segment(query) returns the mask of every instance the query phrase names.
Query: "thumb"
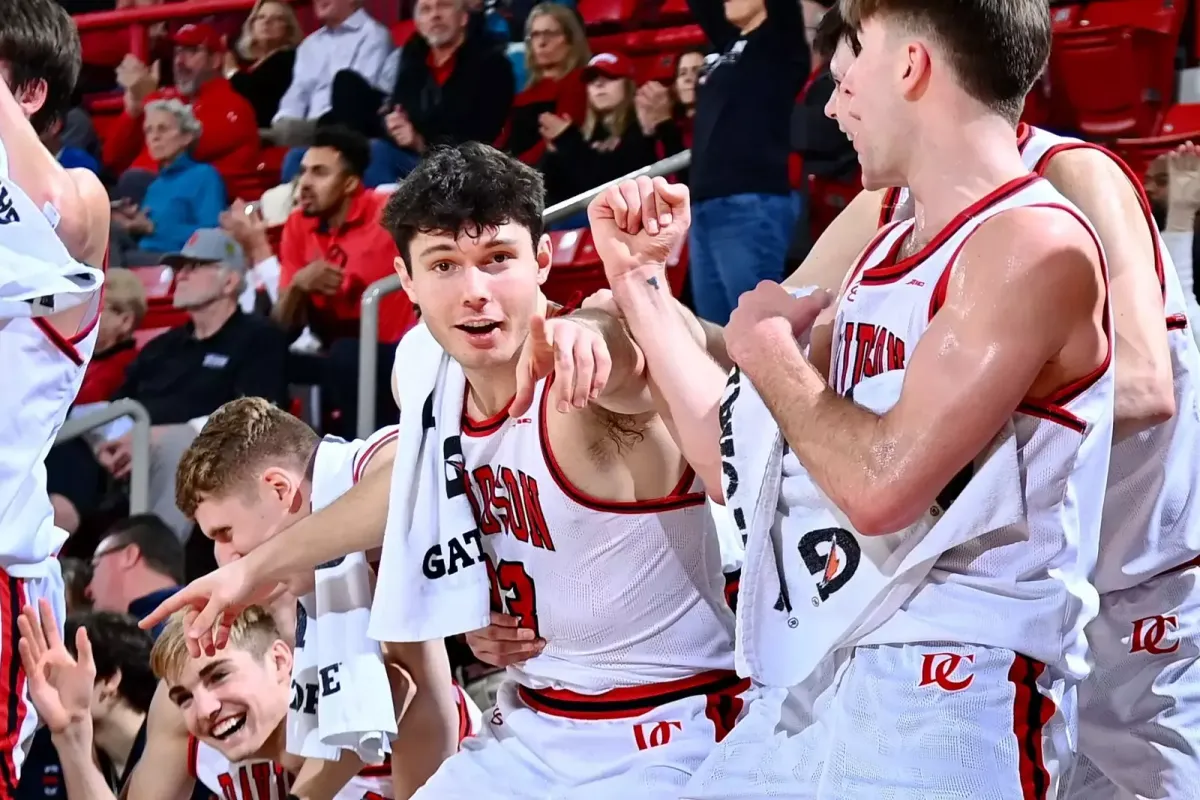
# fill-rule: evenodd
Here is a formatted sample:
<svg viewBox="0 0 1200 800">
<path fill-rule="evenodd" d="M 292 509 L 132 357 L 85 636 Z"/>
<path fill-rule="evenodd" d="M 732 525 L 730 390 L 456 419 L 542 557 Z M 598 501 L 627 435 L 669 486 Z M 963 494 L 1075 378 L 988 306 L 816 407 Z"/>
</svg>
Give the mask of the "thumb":
<svg viewBox="0 0 1200 800">
<path fill-rule="evenodd" d="M 798 298 L 787 306 L 787 318 L 797 336 L 802 335 L 810 329 L 823 310 L 830 305 L 832 298 L 828 292 L 821 288 L 811 294 L 804 297 Z"/>
<path fill-rule="evenodd" d="M 664 177 L 659 176 L 654 179 L 655 189 L 659 196 L 666 201 L 673 214 L 678 213 L 689 205 L 690 194 L 687 185 L 683 183 L 671 183 Z"/>
</svg>

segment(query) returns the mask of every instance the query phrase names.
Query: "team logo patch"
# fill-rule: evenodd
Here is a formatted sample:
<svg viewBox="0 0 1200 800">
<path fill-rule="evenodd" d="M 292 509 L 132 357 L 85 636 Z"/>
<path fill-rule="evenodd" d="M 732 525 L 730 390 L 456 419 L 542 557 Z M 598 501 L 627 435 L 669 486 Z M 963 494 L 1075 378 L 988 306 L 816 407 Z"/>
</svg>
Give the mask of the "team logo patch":
<svg viewBox="0 0 1200 800">
<path fill-rule="evenodd" d="M 826 528 L 807 532 L 798 543 L 799 554 L 810 574 L 819 577 L 816 586 L 817 596 L 814 600 L 814 605 L 824 602 L 846 585 L 856 572 L 861 559 L 861 549 L 853 534 L 844 528 Z"/>
</svg>

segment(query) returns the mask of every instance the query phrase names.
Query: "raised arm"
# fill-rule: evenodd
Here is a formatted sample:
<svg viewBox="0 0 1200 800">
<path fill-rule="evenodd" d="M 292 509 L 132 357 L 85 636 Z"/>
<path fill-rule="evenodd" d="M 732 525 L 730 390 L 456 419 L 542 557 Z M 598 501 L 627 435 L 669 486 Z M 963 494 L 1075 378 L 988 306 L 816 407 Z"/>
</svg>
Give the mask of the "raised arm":
<svg viewBox="0 0 1200 800">
<path fill-rule="evenodd" d="M 1156 269 L 1156 242 L 1137 190 L 1112 158 L 1093 148 L 1078 148 L 1052 156 L 1043 175 L 1084 213 L 1099 235 L 1108 261 L 1115 328 L 1115 388 L 1116 439 L 1124 438 L 1169 419 L 1175 412 L 1173 375 L 1168 345 L 1162 287 Z"/>
<path fill-rule="evenodd" d="M 195 783 L 188 733 L 180 711 L 168 698 L 166 685 L 160 681 L 153 697 L 146 721 L 146 744 L 142 756 L 132 771 L 122 793 L 122 800 L 185 800 L 191 796 Z"/>
<path fill-rule="evenodd" d="M 1053 358 L 1062 366 L 1061 385 L 1083 376 L 1103 361 L 1105 344 L 1101 332 L 1104 296 L 1095 247 L 1086 231 L 1067 214 L 1053 209 L 1021 208 L 1002 213 L 980 226 L 965 244 L 950 278 L 946 301 L 913 351 L 899 401 L 889 412 L 879 416 L 838 395 L 801 353 L 786 316 L 766 317 L 735 330 L 736 319 L 727 328 L 732 356 L 751 379 L 783 430 L 790 447 L 820 486 L 864 535 L 899 531 L 920 517 L 950 480 L 983 449 L 1028 395 Z"/>
</svg>

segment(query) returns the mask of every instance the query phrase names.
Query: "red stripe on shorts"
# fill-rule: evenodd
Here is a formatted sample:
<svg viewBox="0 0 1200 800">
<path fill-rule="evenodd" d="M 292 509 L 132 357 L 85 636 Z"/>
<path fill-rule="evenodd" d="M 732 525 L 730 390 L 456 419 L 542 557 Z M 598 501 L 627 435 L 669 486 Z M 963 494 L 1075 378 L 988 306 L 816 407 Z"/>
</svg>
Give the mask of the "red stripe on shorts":
<svg viewBox="0 0 1200 800">
<path fill-rule="evenodd" d="M 598 695 L 585 695 L 567 690 L 553 689 L 534 690 L 523 686 L 518 686 L 518 694 L 524 703 L 537 712 L 553 716 L 577 719 L 596 720 L 626 719 L 640 716 L 660 706 L 694 696 L 725 695 L 737 695 L 750 688 L 750 680 L 741 678 L 733 671 L 717 670 L 678 680 L 642 686 L 614 689 Z"/>
<path fill-rule="evenodd" d="M 1056 710 L 1054 702 L 1039 691 L 1038 681 L 1046 668 L 1044 664 L 1019 654 L 1014 654 L 1014 660 L 1009 672 L 1009 679 L 1014 688 L 1013 717 L 1013 727 L 1018 747 L 1018 764 L 1022 795 L 1025 800 L 1047 800 L 1050 783 L 1050 777 L 1044 763 L 1042 738 L 1045 725 L 1053 716 Z"/>
<path fill-rule="evenodd" d="M 0 721 L 0 797 L 10 798 L 15 796 L 19 781 L 15 757 L 15 753 L 28 710 L 24 697 L 26 677 L 18 652 L 19 634 L 17 619 L 24 602 L 24 582 L 0 569 L 0 708 L 5 716 Z"/>
</svg>

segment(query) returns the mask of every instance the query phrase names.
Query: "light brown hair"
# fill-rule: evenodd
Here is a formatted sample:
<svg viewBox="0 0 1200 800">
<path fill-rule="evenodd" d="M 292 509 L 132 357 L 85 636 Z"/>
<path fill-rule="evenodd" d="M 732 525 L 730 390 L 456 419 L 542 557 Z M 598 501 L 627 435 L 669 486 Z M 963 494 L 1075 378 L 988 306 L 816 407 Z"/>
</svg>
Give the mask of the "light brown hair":
<svg viewBox="0 0 1200 800">
<path fill-rule="evenodd" d="M 960 84 L 971 96 L 1015 124 L 1023 111 L 1024 98 L 1046 65 L 1051 44 L 1051 25 L 1047 0 L 840 0 L 841 13 L 850 27 L 858 31 L 866 19 L 882 15 L 915 33 L 927 35 L 945 50 Z"/>
<path fill-rule="evenodd" d="M 526 20 L 525 29 L 526 44 L 525 49 L 526 75 L 525 89 L 527 89 L 544 78 L 541 68 L 535 62 L 530 44 L 534 21 L 541 16 L 548 16 L 555 20 L 561 29 L 568 42 L 570 50 L 567 61 L 563 68 L 565 74 L 585 66 L 591 58 L 590 46 L 581 23 L 576 13 L 571 7 L 555 2 L 543 2 L 533 7 Z"/>
<path fill-rule="evenodd" d="M 273 3 L 283 9 L 288 30 L 285 42 L 281 49 L 296 49 L 304 38 L 304 32 L 291 6 L 284 0 L 257 0 L 243 25 L 241 34 L 236 45 L 236 53 L 248 61 L 255 62 L 266 57 L 272 53 L 261 52 L 260 44 L 253 37 L 253 26 L 261 7 L 267 3 Z"/>
<path fill-rule="evenodd" d="M 236 491 L 248 490 L 253 476 L 266 466 L 303 467 L 319 442 L 319 437 L 306 423 L 261 398 L 238 398 L 222 406 L 209 417 L 203 429 L 188 448 L 178 465 L 176 476 L 176 500 L 178 508 L 190 519 L 194 519 L 196 508 L 204 499 L 227 496 Z"/>
<path fill-rule="evenodd" d="M 112 267 L 106 271 L 104 283 L 105 300 L 116 312 L 133 314 L 134 328 L 138 327 L 147 313 L 148 303 L 145 290 L 141 280 L 129 269 Z"/>
<path fill-rule="evenodd" d="M 273 616 L 263 606 L 248 606 L 233 621 L 226 647 L 244 651 L 260 660 L 275 641 L 285 641 Z M 171 616 L 156 640 L 150 654 L 150 666 L 156 678 L 176 684 L 187 660 L 191 657 L 187 648 L 186 625 L 186 611 L 179 611 Z"/>
</svg>

